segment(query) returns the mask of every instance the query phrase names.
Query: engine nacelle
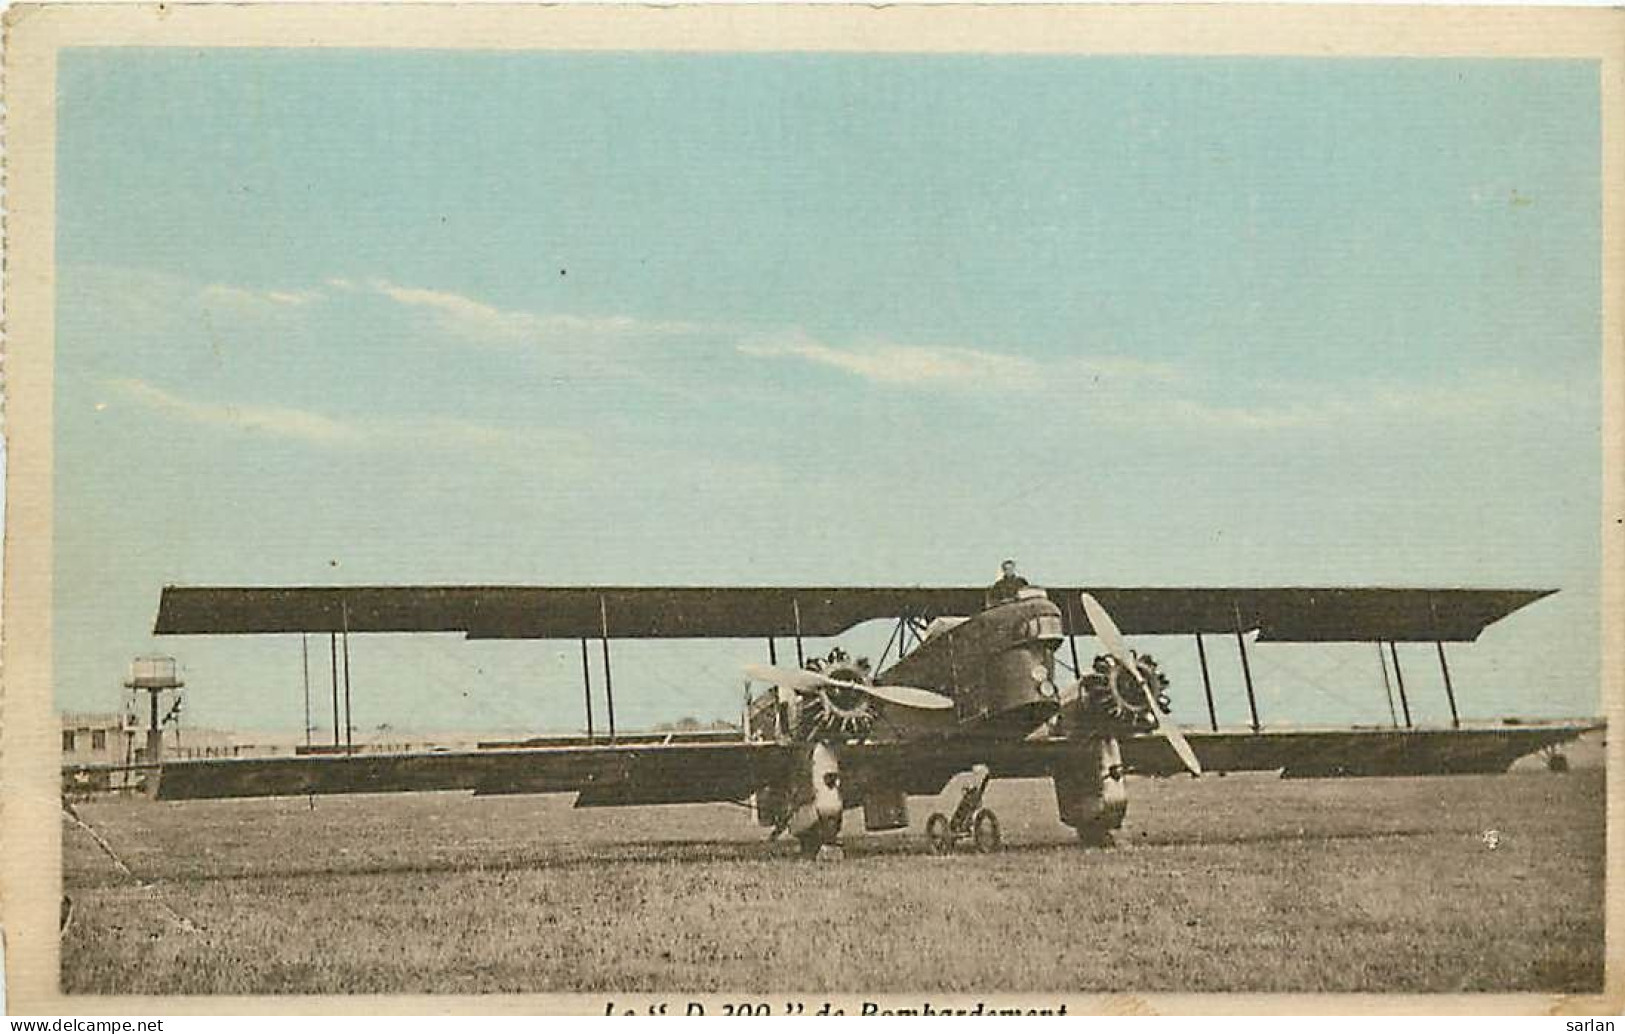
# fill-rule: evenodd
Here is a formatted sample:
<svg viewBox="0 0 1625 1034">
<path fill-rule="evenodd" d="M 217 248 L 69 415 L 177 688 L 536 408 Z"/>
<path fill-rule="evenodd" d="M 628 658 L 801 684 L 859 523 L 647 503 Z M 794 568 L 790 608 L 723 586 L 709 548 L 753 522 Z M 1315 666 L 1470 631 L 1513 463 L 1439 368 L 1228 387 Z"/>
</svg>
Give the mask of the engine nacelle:
<svg viewBox="0 0 1625 1034">
<path fill-rule="evenodd" d="M 1113 831 L 1121 827 L 1126 813 L 1127 799 L 1121 752 L 1117 739 L 1110 737 L 1091 737 L 1078 744 L 1077 755 L 1059 764 L 1051 771 L 1060 819 L 1065 824 L 1074 828 L 1085 843 L 1103 844 L 1110 842 Z"/>
<path fill-rule="evenodd" d="M 906 828 L 909 823 L 909 814 L 907 796 L 902 789 L 871 785 L 864 790 L 863 808 L 865 829 L 871 832 L 885 831 Z"/>
</svg>

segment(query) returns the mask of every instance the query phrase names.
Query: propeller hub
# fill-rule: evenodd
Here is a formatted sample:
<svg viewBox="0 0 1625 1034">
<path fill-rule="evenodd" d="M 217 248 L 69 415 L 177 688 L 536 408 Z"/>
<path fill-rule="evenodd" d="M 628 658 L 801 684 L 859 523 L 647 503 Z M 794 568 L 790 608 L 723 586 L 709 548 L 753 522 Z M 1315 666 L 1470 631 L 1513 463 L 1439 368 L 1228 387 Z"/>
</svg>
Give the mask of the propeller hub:
<svg viewBox="0 0 1625 1034">
<path fill-rule="evenodd" d="M 837 649 L 824 658 L 814 658 L 806 668 L 828 679 L 847 685 L 821 684 L 804 698 L 797 724 L 799 738 L 810 740 L 840 740 L 865 738 L 872 729 L 876 715 L 873 699 L 861 688 L 870 685 L 870 665 L 865 658 L 851 659 L 844 651 Z"/>
<path fill-rule="evenodd" d="M 1161 714 L 1154 712 L 1147 698 L 1145 688 L 1149 688 L 1162 714 L 1171 710 L 1167 689 L 1169 680 L 1158 668 L 1154 659 L 1147 655 L 1135 656 L 1132 670 L 1110 654 L 1096 657 L 1091 670 L 1085 673 L 1080 686 L 1084 710 L 1096 719 L 1115 727 L 1122 733 L 1150 732 L 1161 724 Z"/>
</svg>

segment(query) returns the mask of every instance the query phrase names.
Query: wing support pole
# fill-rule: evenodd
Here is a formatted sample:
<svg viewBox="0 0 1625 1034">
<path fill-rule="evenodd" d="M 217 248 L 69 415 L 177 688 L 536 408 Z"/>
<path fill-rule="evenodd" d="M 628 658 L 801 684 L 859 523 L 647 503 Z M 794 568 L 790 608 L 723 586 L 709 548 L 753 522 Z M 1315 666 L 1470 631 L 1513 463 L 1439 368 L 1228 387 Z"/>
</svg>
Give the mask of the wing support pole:
<svg viewBox="0 0 1625 1034">
<path fill-rule="evenodd" d="M 1406 728 L 1413 728 L 1413 723 L 1401 667 L 1397 653 L 1397 647 L 1395 642 L 1390 640 L 1388 646 L 1405 721 Z"/>
<path fill-rule="evenodd" d="M 1072 619 L 1072 608 L 1070 604 L 1062 610 L 1065 628 L 1073 670 L 1074 678 L 1080 680 L 1083 676 L 1076 643 L 1076 637 Z"/>
<path fill-rule="evenodd" d="M 1460 729 L 1460 721 L 1449 668 L 1442 640 L 1436 640 L 1435 644 L 1451 714 L 1452 728 Z"/>
<path fill-rule="evenodd" d="M 311 720 L 310 675 L 308 640 L 308 633 L 301 633 L 304 703 L 304 743 L 307 750 L 311 745 L 311 735 L 312 729 Z"/>
<path fill-rule="evenodd" d="M 1442 639 L 1439 637 L 1436 601 L 1430 597 L 1430 612 L 1432 619 L 1436 649 L 1451 714 L 1452 728 L 1460 729 L 1460 723 L 1451 676 Z"/>
<path fill-rule="evenodd" d="M 901 659 L 904 647 L 901 639 L 906 627 L 906 619 L 900 618 L 890 634 L 878 660 L 873 667 L 876 673 L 884 668 L 890 656 L 893 645 L 897 646 L 899 659 Z"/>
<path fill-rule="evenodd" d="M 336 633 L 330 633 L 331 690 L 332 704 L 333 738 L 333 746 L 336 750 L 340 745 L 340 723 L 338 677 L 338 653 Z"/>
<path fill-rule="evenodd" d="M 607 605 L 605 599 L 601 594 L 600 598 L 601 638 L 610 743 L 614 743 L 616 737 L 609 635 L 607 619 Z"/>
<path fill-rule="evenodd" d="M 346 753 L 353 753 L 353 721 L 351 707 L 351 688 L 348 613 L 347 601 L 342 601 L 341 610 L 343 623 L 342 640 L 343 672 L 344 706 L 344 742 Z"/>
<path fill-rule="evenodd" d="M 1195 635 L 1197 649 L 1202 676 L 1207 708 L 1209 714 L 1211 731 L 1218 732 L 1218 726 L 1214 698 L 1204 642 L 1202 634 L 1198 631 Z"/>
<path fill-rule="evenodd" d="M 595 739 L 594 733 L 589 654 L 587 640 L 584 636 L 580 641 L 586 720 L 587 739 L 589 745 L 593 744 Z"/>
<path fill-rule="evenodd" d="M 1397 729 L 1399 725 L 1399 719 L 1395 707 L 1392 686 L 1389 675 L 1387 658 L 1383 651 L 1383 644 L 1379 642 L 1376 644 L 1385 692 L 1392 725 Z"/>
<path fill-rule="evenodd" d="M 1234 626 L 1237 645 L 1243 672 L 1251 722 L 1251 729 L 1256 734 L 1262 730 L 1258 714 L 1254 687 L 1239 608 L 1239 604 L 1233 604 Z"/>
<path fill-rule="evenodd" d="M 767 640 L 768 647 L 769 661 L 771 665 L 777 666 L 777 660 L 776 641 L 774 637 L 769 636 Z"/>
<path fill-rule="evenodd" d="M 795 638 L 798 667 L 805 668 L 805 661 L 803 645 L 801 611 L 799 605 L 799 600 L 793 597 L 792 602 L 795 627 Z"/>
</svg>

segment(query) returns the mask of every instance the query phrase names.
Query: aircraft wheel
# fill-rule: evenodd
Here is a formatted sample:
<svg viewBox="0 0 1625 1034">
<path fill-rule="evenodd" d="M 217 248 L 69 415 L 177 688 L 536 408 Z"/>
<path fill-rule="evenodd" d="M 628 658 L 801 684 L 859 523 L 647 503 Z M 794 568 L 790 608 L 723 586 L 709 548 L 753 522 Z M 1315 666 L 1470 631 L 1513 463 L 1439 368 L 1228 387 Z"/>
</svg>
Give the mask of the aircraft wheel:
<svg viewBox="0 0 1625 1034">
<path fill-rule="evenodd" d="M 1563 773 L 1569 771 L 1570 766 L 1568 758 L 1563 753 L 1554 753 L 1548 758 L 1546 763 L 1549 771 L 1555 773 Z"/>
<path fill-rule="evenodd" d="M 977 850 L 984 853 L 990 853 L 998 850 L 1001 844 L 1001 833 L 998 819 L 992 810 L 984 808 L 977 811 L 972 821 L 973 838 Z"/>
<path fill-rule="evenodd" d="M 940 854 L 947 854 L 953 849 L 954 839 L 951 832 L 948 818 L 941 813 L 933 813 L 927 820 L 925 830 L 929 845 L 933 853 Z"/>
<path fill-rule="evenodd" d="M 797 837 L 801 857 L 812 859 L 817 857 L 824 843 L 822 835 L 815 831 Z"/>
</svg>

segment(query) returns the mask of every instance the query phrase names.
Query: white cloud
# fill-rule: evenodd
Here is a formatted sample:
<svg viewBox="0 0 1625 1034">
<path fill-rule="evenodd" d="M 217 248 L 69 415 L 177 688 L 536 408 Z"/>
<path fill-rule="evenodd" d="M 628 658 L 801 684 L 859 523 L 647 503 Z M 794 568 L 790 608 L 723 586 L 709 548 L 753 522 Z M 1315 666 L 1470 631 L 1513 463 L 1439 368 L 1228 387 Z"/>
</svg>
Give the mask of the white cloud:
<svg viewBox="0 0 1625 1034">
<path fill-rule="evenodd" d="M 1497 374 L 1492 371 L 1467 373 L 1454 382 L 1429 384 L 1385 381 L 1325 383 L 1255 379 L 1237 384 L 1221 398 L 1203 390 L 1204 380 L 1189 367 L 1110 354 L 1082 355 L 1044 361 L 1014 354 L 958 347 L 903 345 L 881 340 L 837 348 L 800 332 L 748 339 L 735 346 L 741 354 L 762 359 L 788 359 L 824 366 L 876 384 L 908 389 L 1003 393 L 1015 390 L 1049 393 L 1063 399 L 1090 394 L 1097 403 L 1103 392 L 1121 392 L 1128 405 L 1090 405 L 1089 418 L 1109 424 L 1136 423 L 1151 419 L 1201 430 L 1266 433 L 1372 424 L 1400 425 L 1410 421 L 1468 421 L 1499 418 L 1561 404 L 1573 390 L 1553 381 Z"/>
<path fill-rule="evenodd" d="M 1020 355 L 964 347 L 905 345 L 881 339 L 847 347 L 836 347 L 799 333 L 750 339 L 737 346 L 740 353 L 759 358 L 792 358 L 827 366 L 876 383 L 906 387 L 999 391 L 1055 389 L 1061 391 L 1093 388 L 1107 383 L 1176 382 L 1183 374 L 1173 365 L 1111 355 L 1087 355 L 1044 361 Z"/>
<path fill-rule="evenodd" d="M 513 439 L 513 433 L 504 428 L 449 417 L 429 416 L 411 420 L 340 418 L 296 407 L 215 403 L 186 398 L 139 379 L 123 378 L 108 380 L 105 384 L 136 404 L 198 424 L 240 430 L 327 447 L 353 448 L 413 444 L 438 444 L 462 447 L 502 445 Z M 574 436 L 539 431 L 524 435 L 528 444 L 544 441 L 553 445 L 580 445 Z"/>
<path fill-rule="evenodd" d="M 319 290 L 256 290 L 225 284 L 213 284 L 202 288 L 201 295 L 205 302 L 252 309 L 299 307 L 324 297 Z"/>
<path fill-rule="evenodd" d="M 460 294 L 441 290 L 400 286 L 383 280 L 372 280 L 369 285 L 374 291 L 400 305 L 429 311 L 448 329 L 474 339 L 514 342 L 541 341 L 563 338 L 653 337 L 695 333 L 707 328 L 699 324 L 682 321 L 651 321 L 623 315 L 589 316 L 502 309 Z"/>
<path fill-rule="evenodd" d="M 763 360 L 785 360 L 824 367 L 876 385 L 905 390 L 958 391 L 969 395 L 1048 392 L 1066 398 L 1139 391 L 1161 420 L 1201 429 L 1266 432 L 1335 427 L 1373 421 L 1497 419 L 1562 404 L 1577 388 L 1552 381 L 1472 371 L 1449 383 L 1240 381 L 1224 392 L 1207 391 L 1194 367 L 1104 352 L 1041 359 L 1022 354 L 961 346 L 905 344 L 881 337 L 835 345 L 800 330 L 759 334 L 737 326 L 614 315 L 598 316 L 505 309 L 450 291 L 334 276 L 321 288 L 302 290 L 253 290 L 220 283 L 202 288 L 203 298 L 261 315 L 290 312 L 338 292 L 366 292 L 406 309 L 426 314 L 444 330 L 475 342 L 541 346 L 572 363 L 568 377 L 585 376 L 583 363 L 607 367 L 622 377 L 642 377 L 643 352 L 601 346 L 707 333 L 740 355 Z M 224 424 L 316 442 L 438 437 L 474 445 L 489 444 L 506 433 L 488 426 L 440 421 L 437 427 L 368 424 L 280 407 L 226 407 L 183 400 L 133 380 L 126 393 L 195 421 Z M 1091 406 L 1092 417 L 1105 423 L 1145 419 L 1146 406 Z"/>
<path fill-rule="evenodd" d="M 499 308 L 468 296 L 444 290 L 399 285 L 379 278 L 360 283 L 344 276 L 325 279 L 322 288 L 295 290 L 259 290 L 221 283 L 206 285 L 198 293 L 206 304 L 262 315 L 291 310 L 331 297 L 327 291 L 351 294 L 366 289 L 404 308 L 427 313 L 446 331 L 477 341 L 520 344 L 557 342 L 594 343 L 615 339 L 653 338 L 696 333 L 713 328 L 687 321 L 643 319 L 625 315 L 584 315 Z"/>
<path fill-rule="evenodd" d="M 1415 383 L 1369 380 L 1334 385 L 1262 380 L 1248 386 L 1246 403 L 1215 405 L 1181 396 L 1158 400 L 1158 411 L 1171 419 L 1199 427 L 1259 431 L 1342 427 L 1368 423 L 1402 427 L 1409 422 L 1501 420 L 1520 412 L 1537 414 L 1563 404 L 1574 390 L 1553 379 L 1511 375 L 1493 371 L 1467 373 L 1452 383 Z"/>
<path fill-rule="evenodd" d="M 106 383 L 126 397 L 148 408 L 180 417 L 194 423 L 235 428 L 325 445 L 357 444 L 364 437 L 356 425 L 311 411 L 288 407 L 206 403 L 180 397 L 139 379 L 119 378 Z"/>
<path fill-rule="evenodd" d="M 750 340 L 737 345 L 740 354 L 761 358 L 789 357 L 827 366 L 877 383 L 908 386 L 1015 387 L 1039 387 L 1043 368 L 1028 358 L 963 348 L 915 346 L 879 341 L 855 348 L 835 348 L 800 333 Z"/>
</svg>

